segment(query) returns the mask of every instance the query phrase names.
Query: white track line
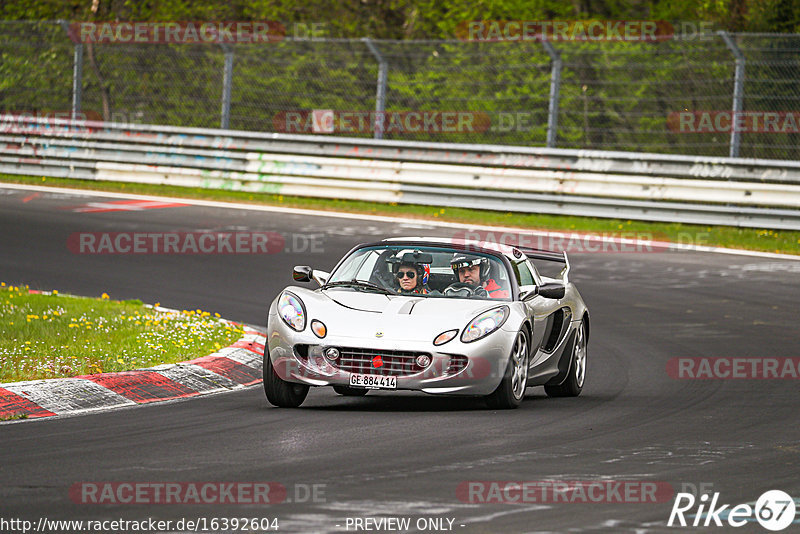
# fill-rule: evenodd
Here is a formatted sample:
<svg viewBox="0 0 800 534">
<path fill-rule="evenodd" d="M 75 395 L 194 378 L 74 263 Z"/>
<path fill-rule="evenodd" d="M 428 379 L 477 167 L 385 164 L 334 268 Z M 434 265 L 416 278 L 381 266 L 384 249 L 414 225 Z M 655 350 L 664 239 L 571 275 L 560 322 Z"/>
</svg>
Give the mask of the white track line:
<svg viewBox="0 0 800 534">
<path fill-rule="evenodd" d="M 566 239 L 575 238 L 607 243 L 623 243 L 644 246 L 653 246 L 675 250 L 735 255 L 775 259 L 800 261 L 800 255 L 795 255 L 696 245 L 689 245 L 667 242 L 626 239 L 589 233 L 555 231 L 514 227 L 496 226 L 439 221 L 401 217 L 397 217 L 295 208 L 183 198 L 88 190 L 21 184 L 0 183 L 0 188 L 59 193 L 87 196 L 126 199 L 138 199 L 180 203 L 197 206 L 313 216 L 357 220 L 366 220 L 393 223 L 424 224 L 441 228 L 474 229 L 490 232 L 521 232 L 532 235 Z"/>
</svg>

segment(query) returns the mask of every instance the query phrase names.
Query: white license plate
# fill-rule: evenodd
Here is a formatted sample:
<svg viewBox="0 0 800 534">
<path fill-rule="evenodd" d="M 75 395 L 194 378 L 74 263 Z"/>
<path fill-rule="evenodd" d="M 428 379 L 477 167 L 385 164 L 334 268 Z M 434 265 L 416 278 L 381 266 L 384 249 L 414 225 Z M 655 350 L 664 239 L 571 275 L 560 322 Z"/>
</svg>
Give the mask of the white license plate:
<svg viewBox="0 0 800 534">
<path fill-rule="evenodd" d="M 387 376 L 363 374 L 350 374 L 350 386 L 364 387 L 371 389 L 396 389 L 397 387 L 396 376 Z"/>
</svg>

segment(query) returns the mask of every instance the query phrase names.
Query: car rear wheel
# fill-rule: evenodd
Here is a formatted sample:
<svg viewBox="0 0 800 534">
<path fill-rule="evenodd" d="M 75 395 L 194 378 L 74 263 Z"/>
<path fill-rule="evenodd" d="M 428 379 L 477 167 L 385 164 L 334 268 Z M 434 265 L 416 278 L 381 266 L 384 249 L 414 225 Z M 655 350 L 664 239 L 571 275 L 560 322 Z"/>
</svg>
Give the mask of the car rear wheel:
<svg viewBox="0 0 800 534">
<path fill-rule="evenodd" d="M 347 386 L 333 386 L 334 391 L 340 395 L 347 396 L 363 396 L 367 394 L 368 390 L 361 388 L 354 388 Z"/>
<path fill-rule="evenodd" d="M 266 396 L 269 402 L 275 406 L 291 408 L 299 407 L 305 399 L 309 390 L 309 386 L 305 385 L 288 382 L 279 377 L 273 366 L 269 355 L 267 346 L 265 344 L 263 363 L 263 383 Z"/>
<path fill-rule="evenodd" d="M 529 358 L 529 343 L 527 333 L 524 329 L 519 331 L 513 344 L 510 357 L 502 381 L 496 390 L 485 398 L 487 405 L 493 409 L 510 409 L 517 408 L 521 403 L 526 393 Z"/>
<path fill-rule="evenodd" d="M 586 336 L 586 332 L 585 323 L 582 321 L 576 331 L 574 344 L 571 357 L 570 368 L 567 377 L 563 383 L 559 385 L 545 385 L 545 391 L 548 396 L 555 397 L 572 397 L 577 396 L 581 393 L 585 380 L 586 374 L 588 347 L 588 340 Z"/>
</svg>

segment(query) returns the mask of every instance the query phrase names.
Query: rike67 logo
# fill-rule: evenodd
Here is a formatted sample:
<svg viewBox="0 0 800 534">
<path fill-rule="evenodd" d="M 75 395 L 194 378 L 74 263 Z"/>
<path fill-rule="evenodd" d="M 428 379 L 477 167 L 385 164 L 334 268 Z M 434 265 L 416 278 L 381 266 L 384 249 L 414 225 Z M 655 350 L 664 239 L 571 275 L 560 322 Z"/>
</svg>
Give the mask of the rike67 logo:
<svg viewBox="0 0 800 534">
<path fill-rule="evenodd" d="M 740 527 L 757 521 L 763 528 L 772 531 L 781 531 L 790 526 L 795 520 L 796 505 L 791 496 L 780 490 L 771 490 L 764 493 L 759 497 L 754 506 L 750 504 L 744 504 L 732 505 L 719 503 L 720 492 L 715 492 L 711 498 L 706 494 L 701 495 L 698 500 L 692 493 L 677 493 L 667 525 L 671 526 L 695 526 Z"/>
</svg>

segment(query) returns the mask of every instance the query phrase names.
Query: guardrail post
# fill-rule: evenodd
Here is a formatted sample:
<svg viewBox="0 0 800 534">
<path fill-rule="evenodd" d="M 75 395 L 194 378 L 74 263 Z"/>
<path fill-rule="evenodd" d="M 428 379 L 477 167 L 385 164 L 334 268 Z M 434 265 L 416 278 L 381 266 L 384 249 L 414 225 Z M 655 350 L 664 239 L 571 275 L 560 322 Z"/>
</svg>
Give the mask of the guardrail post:
<svg viewBox="0 0 800 534">
<path fill-rule="evenodd" d="M 220 129 L 229 129 L 232 86 L 234 52 L 232 47 L 227 43 L 220 43 L 224 53 L 224 63 L 223 82 Z"/>
<path fill-rule="evenodd" d="M 733 111 L 731 121 L 731 135 L 729 157 L 738 157 L 740 152 L 740 133 L 737 127 L 737 118 L 742 111 L 743 106 L 745 71 L 745 57 L 730 35 L 724 31 L 717 32 L 722 38 L 728 48 L 733 54 L 735 58 L 735 72 L 733 102 Z"/>
<path fill-rule="evenodd" d="M 388 65 L 382 55 L 369 38 L 362 38 L 365 44 L 378 62 L 378 72 L 376 102 L 376 113 L 374 139 L 383 139 L 385 103 L 388 69 Z"/>
<path fill-rule="evenodd" d="M 77 41 L 74 46 L 73 63 L 72 103 L 71 108 L 71 120 L 77 120 L 79 114 L 81 110 L 82 88 L 83 54 L 83 43 Z M 68 21 L 59 21 L 62 27 L 69 37 L 72 35 Z"/>
<path fill-rule="evenodd" d="M 557 138 L 560 91 L 562 64 L 560 53 L 554 48 L 550 42 L 546 40 L 542 40 L 542 45 L 550 57 L 552 62 L 551 73 L 551 80 L 548 113 L 548 121 L 546 145 L 549 149 L 556 147 Z"/>
</svg>

